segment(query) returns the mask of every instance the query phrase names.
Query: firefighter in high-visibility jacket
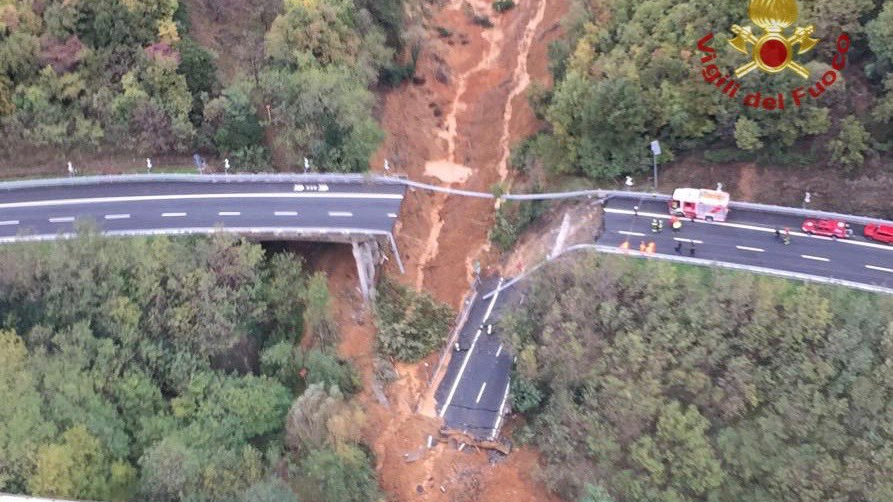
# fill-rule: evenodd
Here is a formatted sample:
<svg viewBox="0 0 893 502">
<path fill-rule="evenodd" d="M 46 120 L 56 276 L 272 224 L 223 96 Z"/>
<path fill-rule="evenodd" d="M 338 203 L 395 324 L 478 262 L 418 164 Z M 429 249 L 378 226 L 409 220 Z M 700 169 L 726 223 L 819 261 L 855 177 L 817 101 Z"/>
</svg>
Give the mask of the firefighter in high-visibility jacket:
<svg viewBox="0 0 893 502">
<path fill-rule="evenodd" d="M 671 217 L 671 227 L 673 231 L 673 232 L 678 233 L 682 226 L 681 220 L 675 215 Z"/>
<path fill-rule="evenodd" d="M 657 233 L 661 231 L 663 227 L 663 225 L 661 221 L 656 218 L 653 218 L 651 224 L 651 229 L 653 233 Z"/>
</svg>

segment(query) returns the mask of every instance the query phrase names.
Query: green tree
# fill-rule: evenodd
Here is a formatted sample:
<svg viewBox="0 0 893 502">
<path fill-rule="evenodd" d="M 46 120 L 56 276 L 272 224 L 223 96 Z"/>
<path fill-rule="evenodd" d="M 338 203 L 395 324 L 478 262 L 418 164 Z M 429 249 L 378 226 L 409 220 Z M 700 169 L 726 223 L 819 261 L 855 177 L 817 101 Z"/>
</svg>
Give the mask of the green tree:
<svg viewBox="0 0 893 502">
<path fill-rule="evenodd" d="M 864 156 L 872 151 L 870 144 L 871 138 L 860 121 L 855 117 L 851 115 L 842 120 L 839 133 L 836 138 L 829 141 L 827 147 L 833 162 L 851 172 L 861 167 L 864 162 Z"/>
<path fill-rule="evenodd" d="M 368 167 L 368 160 L 383 138 L 383 133 L 372 117 L 373 96 L 347 69 L 332 66 L 325 68 L 312 68 L 298 72 L 271 70 L 261 75 L 261 85 L 267 102 L 271 104 L 272 125 L 282 130 L 277 139 L 296 163 L 304 156 L 315 159 L 315 165 L 326 171 L 353 172 L 365 171 Z"/>
<path fill-rule="evenodd" d="M 244 87 L 237 85 L 225 89 L 221 96 L 210 101 L 205 105 L 204 114 L 206 125 L 212 129 L 211 138 L 216 149 L 225 155 L 230 155 L 261 143 L 263 138 L 263 131 Z"/>
<path fill-rule="evenodd" d="M 21 338 L 11 331 L 2 330 L 0 334 L 0 490 L 7 492 L 16 492 L 23 489 L 26 479 L 30 476 L 39 445 L 50 439 L 54 432 L 52 423 L 45 419 L 41 411 L 41 398 L 35 383 L 32 371 L 28 364 L 28 352 Z"/>
<path fill-rule="evenodd" d="M 287 484 L 277 478 L 272 478 L 257 483 L 251 486 L 241 497 L 240 502 L 300 502 L 295 493 L 291 490 Z"/>
<path fill-rule="evenodd" d="M 79 499 L 102 499 L 110 495 L 110 471 L 112 463 L 103 449 L 99 440 L 90 434 L 84 426 L 76 426 L 66 431 L 62 437 L 62 443 L 41 447 L 36 458 L 36 470 L 29 480 L 29 491 L 35 495 Z M 117 463 L 116 468 L 116 478 L 120 481 L 130 481 L 134 477 L 128 473 L 132 468 L 123 463 Z"/>
<path fill-rule="evenodd" d="M 764 146 L 761 140 L 762 133 L 758 123 L 745 117 L 741 117 L 736 121 L 735 130 L 735 138 L 737 146 L 741 149 L 750 151 L 759 150 Z"/>
<path fill-rule="evenodd" d="M 869 47 L 877 59 L 878 63 L 877 73 L 881 74 L 893 64 L 893 6 L 888 2 L 883 2 L 882 7 L 876 18 L 868 22 L 865 29 L 867 35 Z"/>
<path fill-rule="evenodd" d="M 416 361 L 428 355 L 433 349 L 441 344 L 447 335 L 452 317 L 451 309 L 446 305 L 439 303 L 426 293 L 418 293 L 398 284 L 384 280 L 379 286 L 379 294 L 375 306 L 378 329 L 377 342 L 379 350 L 385 355 L 405 361 Z"/>
<path fill-rule="evenodd" d="M 303 475 L 309 482 L 307 486 L 310 495 L 307 500 L 316 501 L 326 501 L 335 500 L 347 502 L 371 502 L 377 500 L 379 496 L 379 489 L 373 472 L 369 464 L 369 459 L 364 451 L 354 446 L 346 446 L 341 452 L 337 453 L 329 449 L 314 450 L 302 460 L 300 465 Z"/>
</svg>

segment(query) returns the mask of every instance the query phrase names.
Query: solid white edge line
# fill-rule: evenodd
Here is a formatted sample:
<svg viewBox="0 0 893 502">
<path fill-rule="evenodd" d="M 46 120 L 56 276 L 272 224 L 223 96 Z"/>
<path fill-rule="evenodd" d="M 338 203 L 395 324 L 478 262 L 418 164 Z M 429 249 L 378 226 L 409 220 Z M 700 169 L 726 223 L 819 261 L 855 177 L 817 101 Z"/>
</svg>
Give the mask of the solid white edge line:
<svg viewBox="0 0 893 502">
<path fill-rule="evenodd" d="M 218 216 L 240 216 L 242 212 L 232 211 L 220 211 L 222 212 L 218 212 Z"/>
<path fill-rule="evenodd" d="M 765 250 L 761 248 L 760 248 L 745 246 L 736 245 L 736 248 L 740 250 L 756 252 L 765 252 Z"/>
<path fill-rule="evenodd" d="M 275 211 L 273 216 L 297 216 L 297 212 L 295 211 Z"/>
<path fill-rule="evenodd" d="M 187 213 L 183 212 L 166 212 L 161 214 L 162 217 L 183 217 L 187 215 Z"/>
<path fill-rule="evenodd" d="M 628 231 L 621 230 L 616 232 L 620 234 L 624 235 L 640 237 L 644 237 L 645 235 L 644 233 L 629 231 Z"/>
<path fill-rule="evenodd" d="M 8 220 L 6 221 L 0 221 L 0 226 L 6 226 L 17 225 L 21 222 L 18 220 Z"/>
<path fill-rule="evenodd" d="M 478 329 L 471 345 L 468 350 L 458 373 L 455 379 L 442 408 L 439 414 L 440 419 L 444 416 L 453 398 L 471 355 L 482 330 Z M 488 317 L 498 296 L 499 288 L 503 282 L 503 278 L 500 278 L 497 285 L 496 294 L 494 294 L 484 318 L 482 322 Z"/>
<path fill-rule="evenodd" d="M 481 387 L 477 395 L 475 402 L 477 404 L 479 403 L 481 399 L 487 384 L 487 382 L 483 382 Z"/>
<path fill-rule="evenodd" d="M 73 217 L 57 217 L 53 218 L 49 218 L 48 221 L 51 223 L 57 223 L 72 222 L 76 219 Z"/>
<path fill-rule="evenodd" d="M 821 257 L 810 255 L 801 254 L 800 257 L 806 259 L 816 261 L 826 262 L 830 262 L 830 259 L 823 257 Z"/>
<path fill-rule="evenodd" d="M 402 200 L 404 196 L 397 194 L 356 193 L 351 192 L 335 193 L 330 192 L 322 193 L 315 192 L 303 193 L 283 192 L 285 193 L 245 193 L 213 194 L 186 194 L 152 195 L 106 197 L 62 199 L 52 199 L 7 203 L 0 204 L 0 209 L 56 206 L 61 205 L 130 202 L 158 201 L 167 200 L 225 199 L 270 198 L 319 198 L 342 199 L 373 199 Z"/>
<path fill-rule="evenodd" d="M 353 217 L 353 213 L 352 212 L 340 211 L 329 211 L 328 214 L 331 217 Z"/>
<path fill-rule="evenodd" d="M 893 273 L 893 268 L 889 268 L 871 265 L 865 265 L 865 268 L 872 270 L 880 271 L 884 272 Z"/>
<path fill-rule="evenodd" d="M 503 398 L 498 411 L 496 420 L 494 424 L 493 430 L 490 437 L 491 440 L 495 439 L 500 427 L 501 423 L 503 419 L 505 407 L 509 395 L 510 383 L 510 378 L 506 384 L 504 393 Z"/>
<path fill-rule="evenodd" d="M 132 216 L 129 214 L 111 214 L 109 215 L 105 215 L 103 219 L 107 220 L 129 219 Z"/>
<path fill-rule="evenodd" d="M 774 233 L 775 227 L 764 227 L 731 222 L 709 222 L 702 220 L 695 220 L 695 223 L 713 225 L 739 229 L 757 231 L 767 233 Z M 837 239 L 838 243 L 860 246 L 889 251 L 893 251 L 893 246 L 871 242 L 848 239 Z M 791 231 L 790 236 L 806 237 L 815 239 L 831 241 L 831 237 L 812 235 L 797 231 Z M 633 211 L 613 208 L 604 208 L 604 213 L 634 215 Z M 670 219 L 669 215 L 639 211 L 639 216 L 664 219 Z"/>
</svg>

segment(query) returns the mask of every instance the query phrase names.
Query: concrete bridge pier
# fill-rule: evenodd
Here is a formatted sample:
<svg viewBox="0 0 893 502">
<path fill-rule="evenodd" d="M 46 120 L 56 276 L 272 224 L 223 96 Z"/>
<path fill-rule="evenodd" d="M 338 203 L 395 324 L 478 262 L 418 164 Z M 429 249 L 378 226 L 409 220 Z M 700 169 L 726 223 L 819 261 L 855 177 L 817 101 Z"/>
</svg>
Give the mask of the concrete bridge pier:
<svg viewBox="0 0 893 502">
<path fill-rule="evenodd" d="M 377 241 L 373 240 L 366 240 L 356 241 L 352 241 L 352 251 L 356 262 L 360 289 L 364 300 L 367 304 L 375 300 L 375 279 L 376 267 L 382 260 L 382 254 Z"/>
</svg>

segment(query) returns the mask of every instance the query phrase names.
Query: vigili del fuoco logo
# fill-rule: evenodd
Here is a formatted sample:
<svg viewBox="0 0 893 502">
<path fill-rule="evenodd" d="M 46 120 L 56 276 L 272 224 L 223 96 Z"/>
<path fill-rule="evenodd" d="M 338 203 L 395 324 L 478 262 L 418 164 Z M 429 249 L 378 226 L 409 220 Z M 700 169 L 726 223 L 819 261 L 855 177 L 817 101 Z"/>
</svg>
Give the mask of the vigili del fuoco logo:
<svg viewBox="0 0 893 502">
<path fill-rule="evenodd" d="M 728 42 L 735 50 L 748 56 L 751 60 L 734 69 L 734 77 L 740 79 L 756 69 L 772 75 L 790 70 L 804 79 L 809 79 L 809 69 L 796 61 L 795 57 L 811 51 L 821 40 L 813 37 L 815 26 L 794 26 L 792 33 L 787 30 L 798 21 L 798 9 L 795 0 L 751 0 L 748 12 L 750 19 L 762 32 L 755 33 L 751 26 L 732 25 L 731 30 L 735 37 Z M 819 99 L 825 91 L 838 80 L 838 73 L 844 69 L 851 40 L 845 31 L 838 38 L 836 44 L 837 51 L 831 63 L 832 67 L 810 86 L 797 87 L 787 92 L 769 93 L 765 95 L 758 90 L 744 95 L 743 104 L 749 107 L 766 110 L 783 110 L 792 103 L 798 108 L 805 99 Z M 717 58 L 716 50 L 710 45 L 713 35 L 712 31 L 698 41 L 697 48 L 704 54 L 700 61 L 704 66 L 701 73 L 705 82 L 713 85 L 728 98 L 735 99 L 742 85 L 732 78 L 732 71 L 725 77 L 716 62 Z"/>
</svg>

